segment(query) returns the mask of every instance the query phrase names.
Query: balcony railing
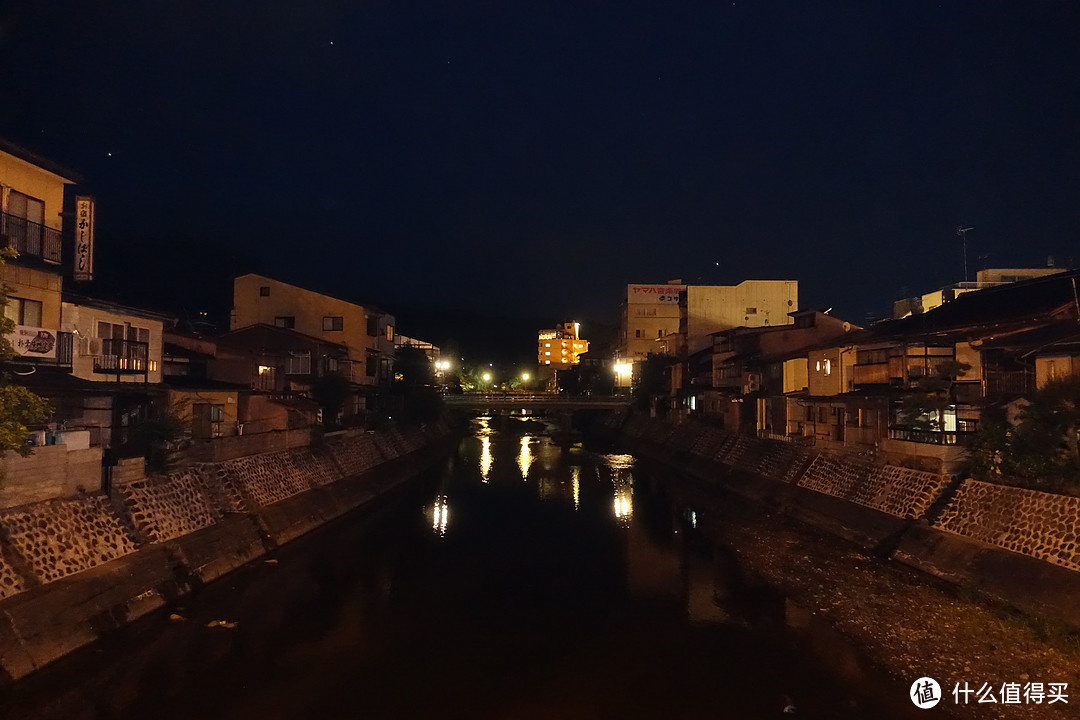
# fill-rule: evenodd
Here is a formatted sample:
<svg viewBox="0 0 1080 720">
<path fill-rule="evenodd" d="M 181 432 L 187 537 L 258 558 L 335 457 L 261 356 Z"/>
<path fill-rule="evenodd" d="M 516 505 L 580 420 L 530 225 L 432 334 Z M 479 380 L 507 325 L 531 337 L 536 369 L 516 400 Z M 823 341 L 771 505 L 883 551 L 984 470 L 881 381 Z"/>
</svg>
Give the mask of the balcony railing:
<svg viewBox="0 0 1080 720">
<path fill-rule="evenodd" d="M 108 373 L 117 375 L 148 374 L 148 343 L 128 340 L 107 338 L 102 340 L 102 355 L 94 358 L 94 372 L 101 373 Z"/>
<path fill-rule="evenodd" d="M 895 427 L 889 427 L 889 437 L 893 439 L 926 444 L 943 445 L 964 445 L 969 438 L 976 433 L 969 431 L 945 431 L 923 430 Z"/>
<path fill-rule="evenodd" d="M 38 223 L 32 222 L 24 218 L 0 212 L 0 239 L 3 245 L 15 249 L 20 255 L 36 257 L 48 262 L 58 264 L 61 260 L 61 232 L 57 230 Z"/>
</svg>

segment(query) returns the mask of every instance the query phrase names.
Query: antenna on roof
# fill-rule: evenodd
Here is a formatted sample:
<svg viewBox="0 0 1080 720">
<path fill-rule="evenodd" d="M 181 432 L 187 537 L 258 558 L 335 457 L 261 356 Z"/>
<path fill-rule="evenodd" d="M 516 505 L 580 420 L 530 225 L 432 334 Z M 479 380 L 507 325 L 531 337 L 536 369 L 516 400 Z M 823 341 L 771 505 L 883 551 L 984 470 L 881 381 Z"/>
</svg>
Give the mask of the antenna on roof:
<svg viewBox="0 0 1080 720">
<path fill-rule="evenodd" d="M 966 228 L 958 225 L 956 232 L 962 239 L 963 246 L 964 266 L 964 272 L 963 281 L 968 282 L 968 266 L 967 261 L 966 238 L 966 233 L 975 228 L 971 227 Z"/>
</svg>

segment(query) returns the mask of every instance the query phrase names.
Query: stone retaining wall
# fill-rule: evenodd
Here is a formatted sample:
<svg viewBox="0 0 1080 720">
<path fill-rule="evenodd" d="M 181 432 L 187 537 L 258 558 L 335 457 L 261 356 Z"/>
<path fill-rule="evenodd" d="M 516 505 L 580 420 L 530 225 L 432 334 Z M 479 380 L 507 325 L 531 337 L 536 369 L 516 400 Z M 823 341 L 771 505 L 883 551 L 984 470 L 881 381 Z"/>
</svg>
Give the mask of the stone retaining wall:
<svg viewBox="0 0 1080 720">
<path fill-rule="evenodd" d="M 205 489 L 204 481 L 195 469 L 188 469 L 163 477 L 153 477 L 118 487 L 118 491 L 138 534 L 151 542 L 163 542 L 199 530 L 216 522 L 222 515 Z"/>
<path fill-rule="evenodd" d="M 1052 494 L 1037 491 L 982 482 L 968 479 L 963 482 L 935 524 L 937 528 L 1026 555 L 1080 572 L 1080 498 Z"/>
<path fill-rule="evenodd" d="M 290 450 L 216 463 L 205 463 L 165 476 L 150 477 L 115 486 L 112 499 L 96 493 L 33 503 L 0 511 L 0 680 L 23 677 L 39 667 L 93 641 L 111 629 L 161 607 L 168 598 L 181 596 L 201 582 L 208 582 L 358 506 L 413 475 L 437 456 L 415 452 L 378 475 L 361 474 L 388 459 L 376 450 L 376 441 L 393 449 L 388 455 L 401 456 L 449 436 L 449 429 L 441 425 L 424 432 L 395 433 L 394 438 L 355 433 L 336 438 L 321 450 Z"/>
<path fill-rule="evenodd" d="M 67 499 L 56 499 L 24 506 L 0 513 L 0 530 L 6 543 L 24 559 L 37 581 L 48 583 L 118 558 L 135 551 L 135 542 L 125 529 L 106 498 L 98 494 Z"/>
<path fill-rule="evenodd" d="M 943 579 L 977 588 L 984 596 L 1080 629 L 1080 606 L 1075 602 L 1080 586 L 1080 498 L 969 480 L 958 483 L 948 475 L 893 465 L 883 465 L 817 453 L 789 442 L 737 434 L 690 420 L 678 425 L 635 413 L 621 425 L 624 436 L 636 442 L 642 450 L 710 482 L 716 482 L 752 502 L 759 503 Z M 701 459 L 711 459 L 712 464 L 688 463 L 684 450 Z"/>
<path fill-rule="evenodd" d="M 115 505 L 98 493 L 32 503 L 0 512 L 0 599 L 15 595 L 34 584 L 48 583 L 134 552 L 138 542 L 165 543 L 211 527 L 230 514 L 254 513 L 306 492 L 363 473 L 388 460 L 413 452 L 449 431 L 444 425 L 426 432 L 348 433 L 329 442 L 324 450 L 298 449 L 239 458 L 219 463 L 204 463 L 164 476 L 152 476 L 115 486 Z"/>
</svg>

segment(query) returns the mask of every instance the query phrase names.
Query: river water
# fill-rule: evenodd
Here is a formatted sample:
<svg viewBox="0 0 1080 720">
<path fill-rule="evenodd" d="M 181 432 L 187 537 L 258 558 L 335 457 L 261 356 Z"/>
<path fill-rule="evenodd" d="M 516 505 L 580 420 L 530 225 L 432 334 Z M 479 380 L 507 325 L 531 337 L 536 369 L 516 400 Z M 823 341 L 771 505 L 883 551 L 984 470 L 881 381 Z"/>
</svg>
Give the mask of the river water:
<svg viewBox="0 0 1080 720">
<path fill-rule="evenodd" d="M 785 597 L 741 574 L 734 552 L 711 539 L 709 513 L 694 504 L 692 484 L 612 449 L 554 443 L 541 420 L 513 417 L 499 423 L 480 417 L 455 454 L 393 496 L 319 530 L 205 588 L 183 604 L 152 616 L 8 689 L 0 700 L 0 716 L 36 718 L 782 718 L 877 718 L 912 717 L 905 691 L 874 672 L 845 642 Z"/>
</svg>

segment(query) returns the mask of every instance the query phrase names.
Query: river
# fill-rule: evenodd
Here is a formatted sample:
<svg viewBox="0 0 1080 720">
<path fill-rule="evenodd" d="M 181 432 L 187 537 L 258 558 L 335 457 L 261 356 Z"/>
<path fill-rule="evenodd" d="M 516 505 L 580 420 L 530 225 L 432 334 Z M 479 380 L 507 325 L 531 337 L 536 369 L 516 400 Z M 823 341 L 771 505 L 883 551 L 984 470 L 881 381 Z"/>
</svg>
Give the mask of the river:
<svg viewBox="0 0 1080 720">
<path fill-rule="evenodd" d="M 709 531 L 714 518 L 693 500 L 701 488 L 621 452 L 581 444 L 559 446 L 540 420 L 517 416 L 500 422 L 480 417 L 455 453 L 395 494 L 339 520 L 206 587 L 177 607 L 167 608 L 5 690 L 0 702 L 0 716 L 36 718 L 713 718 L 896 718 L 913 716 L 903 688 L 883 678 L 827 627 L 786 598 L 742 573 L 734 550 L 720 545 Z"/>
</svg>

